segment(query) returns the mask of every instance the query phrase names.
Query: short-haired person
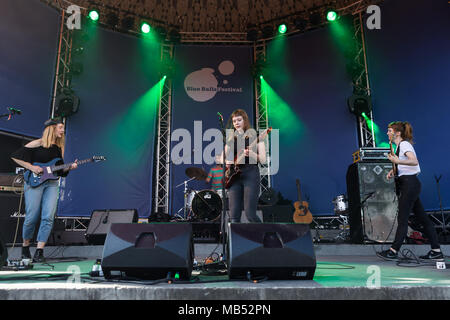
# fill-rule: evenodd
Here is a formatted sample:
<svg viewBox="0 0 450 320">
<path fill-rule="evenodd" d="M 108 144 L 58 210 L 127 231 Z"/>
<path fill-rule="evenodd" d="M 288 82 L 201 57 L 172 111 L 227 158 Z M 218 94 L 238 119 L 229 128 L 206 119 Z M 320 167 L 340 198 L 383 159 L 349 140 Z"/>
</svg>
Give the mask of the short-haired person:
<svg viewBox="0 0 450 320">
<path fill-rule="evenodd" d="M 418 218 L 419 222 L 423 224 L 425 236 L 430 240 L 431 250 L 425 255 L 419 258 L 423 260 L 443 261 L 444 257 L 439 245 L 436 231 L 430 219 L 427 215 L 421 202 L 419 197 L 421 189 L 421 184 L 417 176 L 421 172 L 419 162 L 413 144 L 413 133 L 411 124 L 407 122 L 396 121 L 389 124 L 387 133 L 389 140 L 397 146 L 395 155 L 388 154 L 389 159 L 397 168 L 398 177 L 394 177 L 394 169 L 387 174 L 387 179 L 395 178 L 397 180 L 398 208 L 398 226 L 396 232 L 394 241 L 389 249 L 381 252 L 377 252 L 377 255 L 383 259 L 394 260 L 398 259 L 398 253 L 407 235 L 408 227 L 408 221 L 411 211 Z"/>
<path fill-rule="evenodd" d="M 34 234 L 37 223 L 40 217 L 41 220 L 37 237 L 38 245 L 33 257 L 33 262 L 45 262 L 43 250 L 52 229 L 59 195 L 59 179 L 57 180 L 48 180 L 36 187 L 31 187 L 26 181 L 24 184 L 25 206 L 25 218 L 22 235 L 23 239 L 22 254 L 22 259 L 31 259 L 31 255 L 29 247 Z M 58 158 L 63 159 L 65 144 L 64 125 L 63 120 L 59 118 L 47 120 L 44 125 L 45 127 L 41 138 L 31 141 L 23 147 L 11 154 L 12 160 L 22 167 L 36 174 L 42 174 L 43 168 L 33 163 L 46 163 Z M 77 169 L 76 161 L 70 167 L 70 168 L 56 173 L 60 176 L 67 176 L 69 170 Z"/>
</svg>

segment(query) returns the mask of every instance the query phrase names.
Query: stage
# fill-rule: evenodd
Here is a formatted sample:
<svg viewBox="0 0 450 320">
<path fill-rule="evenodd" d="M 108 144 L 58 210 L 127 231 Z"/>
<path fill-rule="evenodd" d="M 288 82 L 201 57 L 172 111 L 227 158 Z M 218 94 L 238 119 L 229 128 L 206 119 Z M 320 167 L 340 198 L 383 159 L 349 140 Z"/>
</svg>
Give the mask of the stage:
<svg viewBox="0 0 450 320">
<path fill-rule="evenodd" d="M 435 263 L 417 263 L 411 259 L 400 263 L 382 260 L 375 255 L 375 251 L 386 249 L 389 245 L 319 244 L 314 244 L 317 261 L 317 266 L 313 280 L 268 280 L 257 282 L 229 280 L 226 270 L 213 267 L 194 270 L 190 281 L 159 282 L 150 280 L 142 281 L 123 281 L 113 280 L 107 281 L 102 277 L 90 277 L 89 274 L 97 258 L 101 258 L 103 246 L 47 247 L 45 253 L 48 258 L 48 264 L 35 264 L 33 269 L 28 271 L 0 271 L 0 300 L 96 300 L 183 300 L 198 301 L 213 300 L 245 301 L 332 300 L 450 300 L 450 278 L 449 259 L 446 257 L 447 269 L 438 271 Z M 200 263 L 213 252 L 221 253 L 222 249 L 220 244 L 195 244 L 195 259 Z M 403 250 L 408 249 L 417 256 L 426 253 L 429 249 L 429 245 L 404 245 Z M 9 248 L 9 259 L 19 258 L 20 248 Z M 442 248 L 445 253 L 449 252 L 450 246 L 445 244 Z"/>
</svg>

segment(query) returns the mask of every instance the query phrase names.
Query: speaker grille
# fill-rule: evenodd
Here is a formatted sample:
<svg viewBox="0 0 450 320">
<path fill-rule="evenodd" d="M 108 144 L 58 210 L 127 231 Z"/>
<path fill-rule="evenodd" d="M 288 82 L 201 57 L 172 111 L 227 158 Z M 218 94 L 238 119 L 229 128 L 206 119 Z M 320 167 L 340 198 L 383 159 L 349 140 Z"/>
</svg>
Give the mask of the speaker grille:
<svg viewBox="0 0 450 320">
<path fill-rule="evenodd" d="M 397 223 L 396 218 L 397 214 L 398 202 L 395 190 L 395 184 L 393 179 L 388 180 L 386 177 L 392 166 L 390 162 L 378 162 L 374 163 L 360 162 L 351 165 L 347 173 L 347 188 L 349 201 L 350 223 L 350 230 L 352 241 L 358 243 L 367 241 L 380 243 L 391 242 L 394 240 Z"/>
</svg>

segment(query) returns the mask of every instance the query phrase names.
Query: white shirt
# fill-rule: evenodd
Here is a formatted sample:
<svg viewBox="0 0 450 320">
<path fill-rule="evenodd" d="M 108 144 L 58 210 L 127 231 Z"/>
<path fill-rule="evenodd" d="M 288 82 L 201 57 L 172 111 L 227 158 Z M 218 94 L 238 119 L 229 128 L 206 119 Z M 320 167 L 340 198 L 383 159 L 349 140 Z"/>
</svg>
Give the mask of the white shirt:
<svg viewBox="0 0 450 320">
<path fill-rule="evenodd" d="M 414 166 L 398 164 L 398 176 L 419 174 L 421 172 L 420 167 L 420 165 L 418 164 Z M 408 160 L 408 158 L 406 155 L 407 152 L 411 152 L 417 157 L 414 149 L 410 142 L 404 140 L 399 143 L 398 149 L 400 146 L 400 150 L 399 159 L 402 160 Z"/>
</svg>

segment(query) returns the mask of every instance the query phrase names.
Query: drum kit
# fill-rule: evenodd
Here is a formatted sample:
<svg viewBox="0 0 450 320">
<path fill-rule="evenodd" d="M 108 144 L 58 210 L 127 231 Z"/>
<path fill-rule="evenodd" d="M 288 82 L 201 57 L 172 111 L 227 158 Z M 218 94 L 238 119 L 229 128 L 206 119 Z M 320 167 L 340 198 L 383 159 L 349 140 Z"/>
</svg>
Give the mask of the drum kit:
<svg viewBox="0 0 450 320">
<path fill-rule="evenodd" d="M 193 180 L 205 181 L 208 175 L 202 168 L 191 167 L 186 169 L 185 173 L 190 179 L 186 180 L 174 188 L 176 188 L 184 185 L 184 207 L 179 210 L 177 215 L 180 216 L 179 212 L 183 211 L 183 215 L 182 219 L 186 220 L 201 221 L 207 221 L 214 222 L 219 220 L 222 212 L 222 190 L 215 191 L 210 189 L 199 190 L 195 190 L 188 187 L 188 183 Z"/>
</svg>

